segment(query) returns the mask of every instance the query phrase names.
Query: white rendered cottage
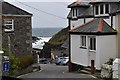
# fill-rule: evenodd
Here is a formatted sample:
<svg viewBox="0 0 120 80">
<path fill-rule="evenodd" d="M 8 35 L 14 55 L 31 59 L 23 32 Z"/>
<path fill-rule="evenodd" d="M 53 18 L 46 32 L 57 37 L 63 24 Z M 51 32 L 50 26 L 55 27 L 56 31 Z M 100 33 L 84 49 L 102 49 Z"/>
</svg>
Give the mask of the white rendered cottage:
<svg viewBox="0 0 120 80">
<path fill-rule="evenodd" d="M 91 3 L 85 2 L 78 2 L 78 1 L 68 5 L 68 8 L 71 8 L 70 12 L 67 18 L 68 18 L 69 24 L 70 33 L 69 36 L 69 45 L 70 61 L 69 70 L 77 68 L 75 65 L 90 66 L 91 66 L 91 60 L 95 62 L 95 65 L 94 65 L 96 69 L 101 69 L 101 65 L 106 62 L 111 58 L 115 59 L 117 55 L 117 33 L 116 18 L 116 14 L 113 14 L 120 8 L 119 1 L 109 2 L 110 1 L 98 2 L 89 2 Z"/>
<path fill-rule="evenodd" d="M 71 56 L 71 62 L 79 65 L 87 66 L 91 66 L 91 60 L 94 60 L 95 64 L 95 68 L 97 69 L 101 69 L 101 65 L 107 61 L 111 58 L 113 58 L 113 60 L 116 56 L 116 34 L 117 34 L 116 30 L 115 30 L 108 25 L 102 18 L 96 18 L 98 19 L 94 19 L 84 24 L 73 29 L 69 31 L 70 35 L 71 44 L 70 48 Z"/>
</svg>

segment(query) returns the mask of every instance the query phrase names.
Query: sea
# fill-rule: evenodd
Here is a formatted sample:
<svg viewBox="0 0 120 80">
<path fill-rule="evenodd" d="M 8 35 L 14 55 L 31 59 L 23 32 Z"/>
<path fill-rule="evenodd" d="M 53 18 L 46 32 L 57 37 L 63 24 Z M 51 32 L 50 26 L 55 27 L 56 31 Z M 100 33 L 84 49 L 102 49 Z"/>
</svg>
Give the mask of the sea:
<svg viewBox="0 0 120 80">
<path fill-rule="evenodd" d="M 43 49 L 44 43 L 44 42 L 48 42 L 52 37 L 54 35 L 62 29 L 64 28 L 32 28 L 32 36 L 38 37 L 40 39 L 36 41 L 37 42 L 32 43 L 32 48 L 34 48 Z"/>
</svg>

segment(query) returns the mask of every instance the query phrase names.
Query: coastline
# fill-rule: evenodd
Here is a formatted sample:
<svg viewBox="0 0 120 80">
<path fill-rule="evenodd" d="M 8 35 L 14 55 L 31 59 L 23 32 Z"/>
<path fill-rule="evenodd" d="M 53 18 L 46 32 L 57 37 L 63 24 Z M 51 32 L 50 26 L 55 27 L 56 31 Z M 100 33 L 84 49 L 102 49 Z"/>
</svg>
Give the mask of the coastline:
<svg viewBox="0 0 120 80">
<path fill-rule="evenodd" d="M 32 48 L 44 49 L 43 48 L 43 47 L 46 41 L 47 42 L 53 37 L 36 37 L 40 39 L 38 40 L 37 40 L 33 43 L 32 44 Z"/>
</svg>

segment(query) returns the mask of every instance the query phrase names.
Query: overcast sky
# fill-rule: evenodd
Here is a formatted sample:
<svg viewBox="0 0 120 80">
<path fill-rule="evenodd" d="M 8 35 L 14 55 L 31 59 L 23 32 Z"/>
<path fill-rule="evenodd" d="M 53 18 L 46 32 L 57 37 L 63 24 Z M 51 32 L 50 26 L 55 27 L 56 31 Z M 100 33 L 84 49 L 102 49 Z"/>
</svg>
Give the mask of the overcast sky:
<svg viewBox="0 0 120 80">
<path fill-rule="evenodd" d="M 3 0 L 8 2 L 10 2 L 8 3 L 14 4 L 14 5 L 23 9 L 33 14 L 32 21 L 32 27 L 35 28 L 41 28 L 45 27 L 43 28 L 52 27 L 66 27 L 68 26 L 67 19 L 68 18 L 66 18 L 69 12 L 69 8 L 68 10 L 67 5 L 77 0 Z M 91 1 L 89 0 L 79 0 L 82 1 Z M 45 11 L 43 12 L 42 12 L 40 11 Z M 43 13 L 45 12 L 46 12 L 47 13 Z M 48 13 L 50 14 L 45 14 Z M 21 2 L 23 3 L 20 3 Z M 26 5 L 28 6 L 25 6 Z"/>
<path fill-rule="evenodd" d="M 36 28 L 41 28 L 45 27 L 43 28 L 54 27 L 58 28 L 61 27 L 67 27 L 68 23 L 67 22 L 67 18 L 66 18 L 68 14 L 69 10 L 67 7 L 67 5 L 77 0 L 3 0 L 8 2 L 12 4 L 13 4 L 18 7 L 23 9 L 33 14 L 32 21 L 32 27 L 34 28 L 38 27 Z M 41 10 L 45 12 L 49 13 L 51 14 L 42 13 L 44 12 L 38 11 L 39 10 Z M 28 5 L 29 6 L 26 6 L 20 3 L 21 2 Z M 31 8 L 32 7 L 36 8 L 35 9 Z M 27 7 L 30 6 L 31 6 L 31 7 Z M 49 15 L 52 14 L 54 15 Z M 52 16 L 55 15 L 57 16 Z M 36 10 L 37 8 L 38 10 Z"/>
</svg>

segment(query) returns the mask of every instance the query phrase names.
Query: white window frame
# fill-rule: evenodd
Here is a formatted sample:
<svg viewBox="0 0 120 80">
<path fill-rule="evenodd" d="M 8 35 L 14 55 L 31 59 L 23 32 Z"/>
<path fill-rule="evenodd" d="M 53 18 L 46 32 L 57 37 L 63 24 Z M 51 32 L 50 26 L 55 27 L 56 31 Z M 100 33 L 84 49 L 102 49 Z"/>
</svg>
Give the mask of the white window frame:
<svg viewBox="0 0 120 80">
<path fill-rule="evenodd" d="M 12 19 L 4 19 L 4 23 L 5 29 L 4 28 L 5 32 L 7 32 L 14 31 L 14 20 Z M 6 26 L 11 26 L 11 29 L 6 29 Z M 7 24 L 6 22 L 11 22 L 11 24 Z"/>
<path fill-rule="evenodd" d="M 78 13 L 78 9 L 77 8 L 73 8 L 72 11 L 72 16 L 73 18 L 77 18 Z"/>
<path fill-rule="evenodd" d="M 89 37 L 89 50 L 92 51 L 96 51 L 96 37 Z M 92 40 L 92 45 L 91 42 L 91 38 Z M 94 43 L 94 41 L 95 41 L 95 42 Z"/>
<path fill-rule="evenodd" d="M 106 6 L 105 5 L 107 4 L 98 4 L 100 5 L 95 5 L 94 8 L 94 15 L 97 16 L 109 16 L 110 8 L 110 4 L 108 4 L 109 8 L 109 12 L 107 14 L 105 10 L 106 10 L 105 8 Z M 103 5 L 103 14 L 101 14 L 100 10 L 100 6 Z M 98 6 L 98 14 L 96 14 L 96 6 Z"/>
<path fill-rule="evenodd" d="M 82 36 L 84 35 L 80 36 L 81 38 L 81 46 L 82 48 L 86 48 L 86 44 L 87 40 L 86 41 L 86 36 Z"/>
</svg>

